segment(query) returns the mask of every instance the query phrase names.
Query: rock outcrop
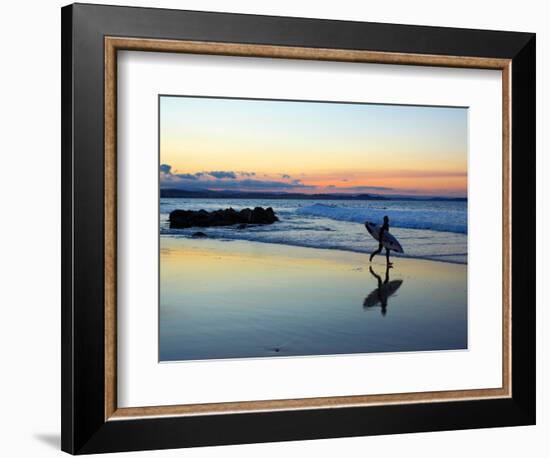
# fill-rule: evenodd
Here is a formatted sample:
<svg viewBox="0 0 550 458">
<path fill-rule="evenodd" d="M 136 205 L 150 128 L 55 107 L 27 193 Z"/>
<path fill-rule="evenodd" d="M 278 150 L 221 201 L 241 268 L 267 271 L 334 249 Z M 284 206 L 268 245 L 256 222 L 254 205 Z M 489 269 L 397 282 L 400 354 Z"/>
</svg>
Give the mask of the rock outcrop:
<svg viewBox="0 0 550 458">
<path fill-rule="evenodd" d="M 239 225 L 248 225 L 271 224 L 279 220 L 275 213 L 271 207 L 265 208 L 257 207 L 253 209 L 247 208 L 237 211 L 232 208 L 218 210 L 210 212 L 202 209 L 198 211 L 190 210 L 173 210 L 169 216 L 170 228 L 176 228 L 205 227 Z"/>
</svg>

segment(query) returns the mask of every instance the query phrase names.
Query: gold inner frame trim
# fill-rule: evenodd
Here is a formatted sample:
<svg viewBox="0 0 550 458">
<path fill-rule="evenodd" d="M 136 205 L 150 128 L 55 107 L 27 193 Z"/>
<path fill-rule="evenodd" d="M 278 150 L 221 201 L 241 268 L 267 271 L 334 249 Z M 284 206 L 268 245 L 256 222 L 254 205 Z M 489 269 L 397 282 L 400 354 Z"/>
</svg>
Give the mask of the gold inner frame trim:
<svg viewBox="0 0 550 458">
<path fill-rule="evenodd" d="M 104 50 L 104 121 L 105 187 L 104 191 L 105 241 L 104 291 L 105 295 L 105 386 L 104 407 L 106 421 L 134 419 L 148 417 L 242 413 L 263 411 L 353 407 L 376 405 L 471 400 L 511 397 L 511 230 L 511 60 L 490 58 L 413 54 L 352 50 L 188 41 L 114 37 L 104 37 Z M 502 74 L 502 215 L 503 238 L 502 251 L 503 261 L 502 320 L 502 387 L 498 388 L 329 397 L 157 406 L 118 408 L 117 399 L 117 315 L 116 311 L 117 233 L 117 144 L 117 50 L 254 57 L 330 61 L 488 69 L 500 70 Z"/>
</svg>

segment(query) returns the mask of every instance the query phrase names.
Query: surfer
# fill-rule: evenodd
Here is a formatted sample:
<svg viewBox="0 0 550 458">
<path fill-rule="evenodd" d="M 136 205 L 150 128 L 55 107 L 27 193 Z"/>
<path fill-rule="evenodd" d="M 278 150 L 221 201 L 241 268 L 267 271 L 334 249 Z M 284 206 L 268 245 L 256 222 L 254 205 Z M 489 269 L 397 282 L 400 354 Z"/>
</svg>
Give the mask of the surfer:
<svg viewBox="0 0 550 458">
<path fill-rule="evenodd" d="M 371 262 L 375 255 L 380 254 L 384 245 L 383 241 L 384 239 L 384 234 L 387 234 L 389 231 L 389 219 L 387 215 L 383 219 L 383 224 L 381 227 L 378 235 L 379 245 L 378 249 L 370 255 L 369 262 Z M 391 268 L 393 264 L 390 261 L 389 256 L 390 258 L 390 249 L 386 246 L 386 255 L 387 265 Z"/>
</svg>

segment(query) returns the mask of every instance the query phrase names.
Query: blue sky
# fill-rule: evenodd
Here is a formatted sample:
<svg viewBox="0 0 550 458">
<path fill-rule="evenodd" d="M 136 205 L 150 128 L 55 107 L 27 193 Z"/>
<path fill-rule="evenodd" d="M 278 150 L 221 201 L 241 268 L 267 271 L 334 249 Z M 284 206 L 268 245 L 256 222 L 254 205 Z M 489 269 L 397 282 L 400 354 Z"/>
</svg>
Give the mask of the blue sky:
<svg viewBox="0 0 550 458">
<path fill-rule="evenodd" d="M 169 167 L 161 170 L 161 186 L 190 189 L 291 190 L 302 192 L 365 192 L 369 190 L 390 193 L 465 195 L 467 186 L 467 109 L 461 108 L 280 101 L 161 96 L 160 101 L 160 147 L 161 163 Z"/>
</svg>

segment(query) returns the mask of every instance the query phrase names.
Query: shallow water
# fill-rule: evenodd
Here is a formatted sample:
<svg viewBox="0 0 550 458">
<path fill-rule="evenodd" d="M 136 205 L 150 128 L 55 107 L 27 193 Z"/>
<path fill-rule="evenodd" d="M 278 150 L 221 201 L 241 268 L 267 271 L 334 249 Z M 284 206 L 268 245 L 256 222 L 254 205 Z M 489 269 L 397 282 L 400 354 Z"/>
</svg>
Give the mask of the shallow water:
<svg viewBox="0 0 550 458">
<path fill-rule="evenodd" d="M 377 243 L 367 232 L 363 224 L 367 220 L 380 224 L 385 214 L 390 218 L 391 233 L 398 238 L 405 251 L 403 256 L 461 263 L 467 263 L 467 201 L 444 201 L 428 200 L 424 201 L 396 200 L 378 201 L 283 199 L 200 199 L 162 198 L 160 202 L 160 231 L 162 236 L 188 237 L 198 229 L 169 229 L 168 218 L 170 211 L 177 209 L 195 210 L 204 209 L 211 211 L 231 207 L 237 210 L 248 207 L 272 207 L 281 220 L 275 224 L 238 229 L 234 227 L 221 227 L 202 229 L 210 238 L 255 241 L 307 247 L 333 249 L 369 253 L 377 248 Z"/>
<path fill-rule="evenodd" d="M 382 260 L 373 264 L 371 273 L 366 255 L 336 250 L 316 249 L 243 241 L 226 241 L 162 236 L 161 240 L 160 285 L 160 361 L 256 357 L 266 357 L 466 349 L 467 345 L 467 269 L 465 265 L 412 259 L 399 259 L 388 273 Z"/>
</svg>

